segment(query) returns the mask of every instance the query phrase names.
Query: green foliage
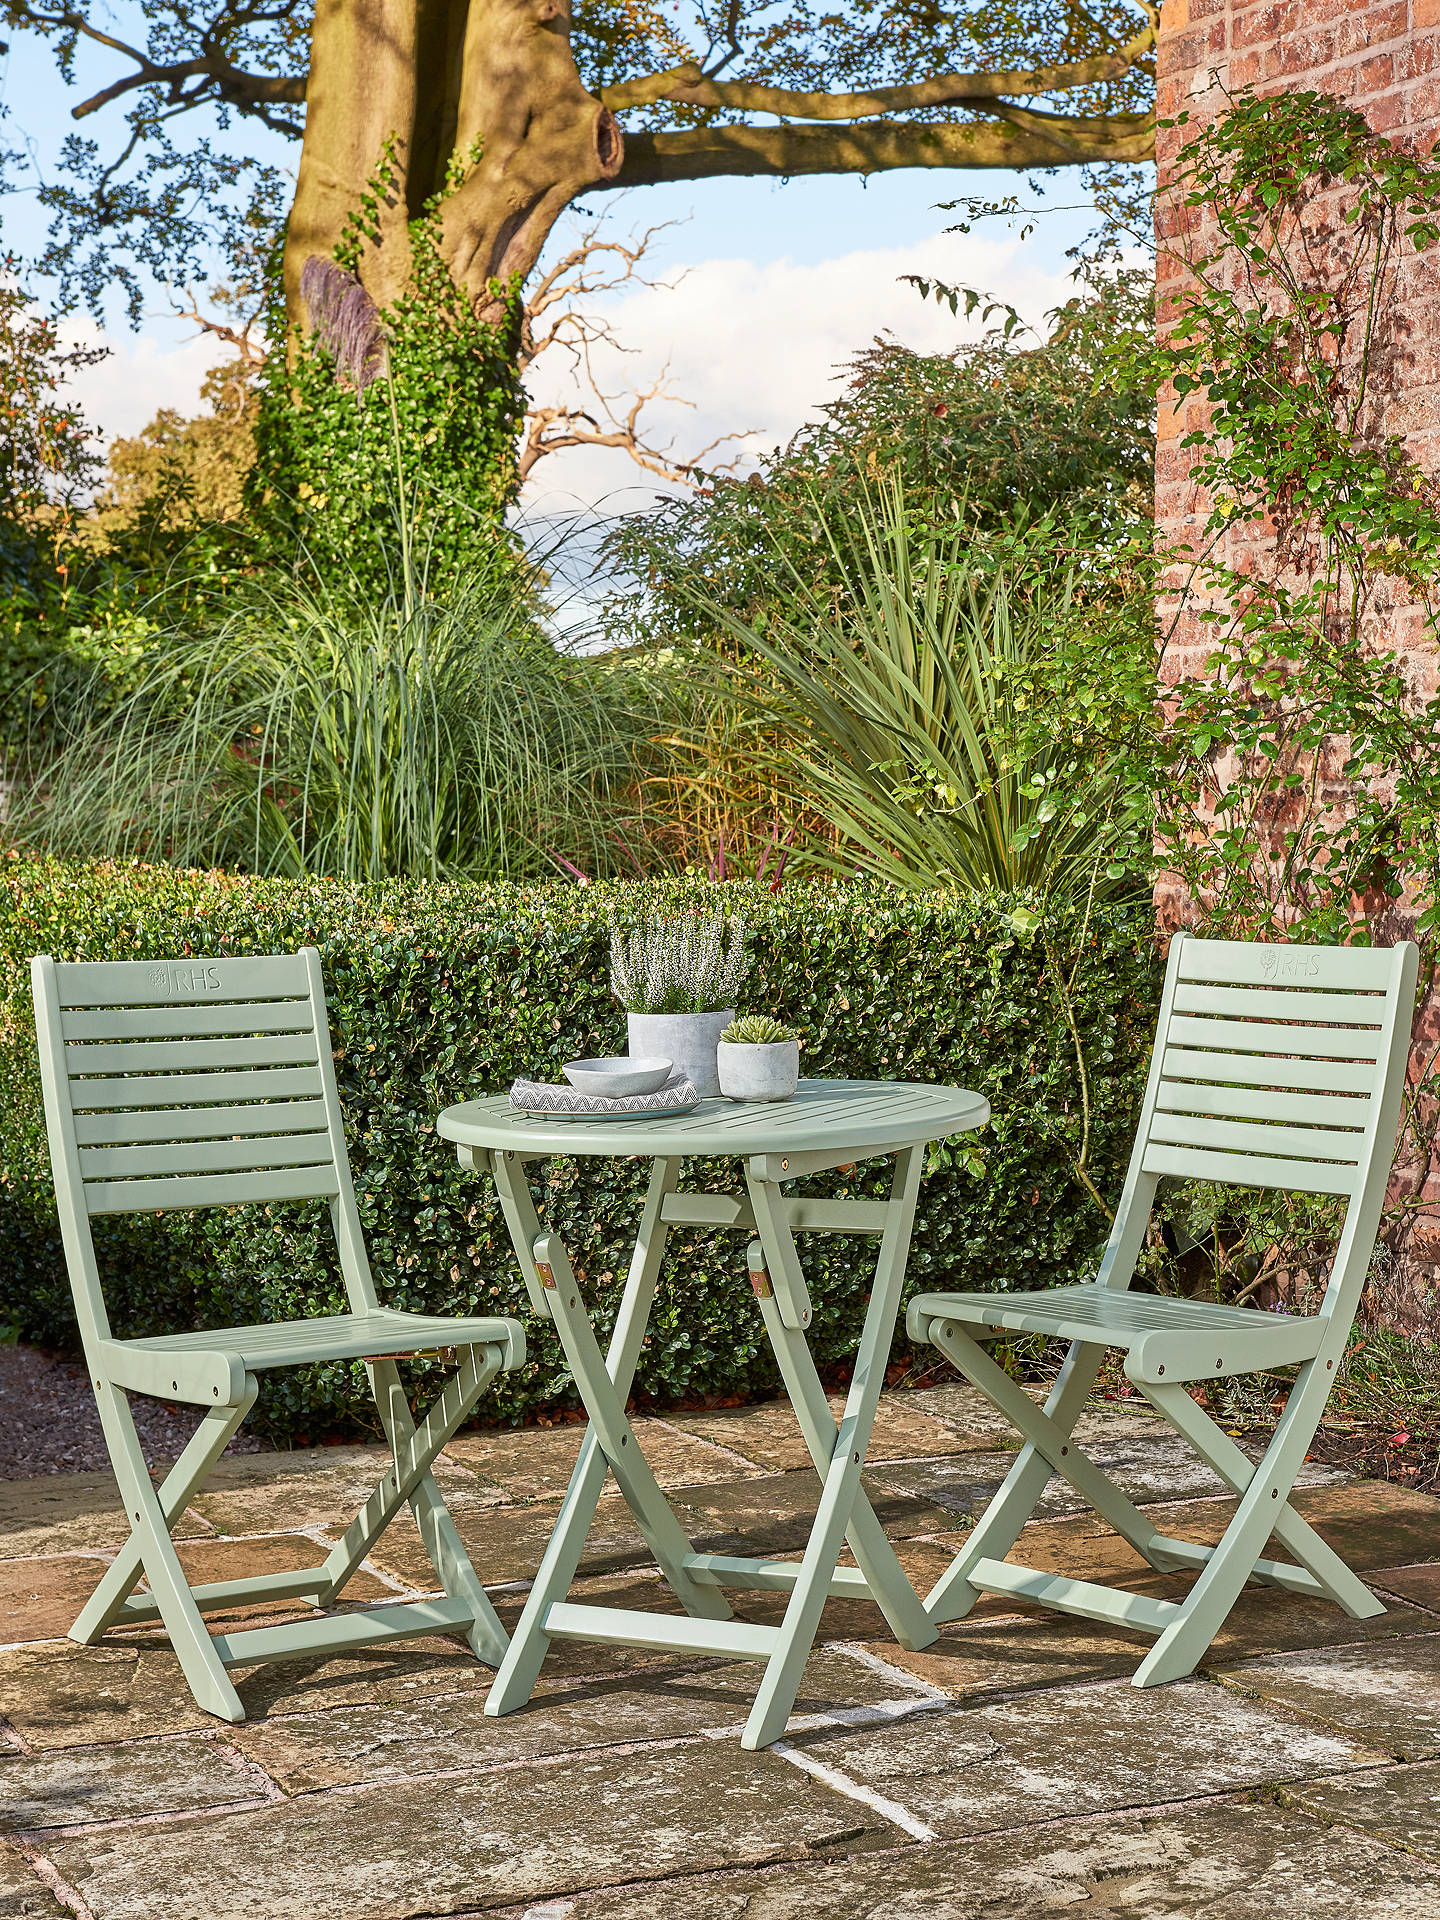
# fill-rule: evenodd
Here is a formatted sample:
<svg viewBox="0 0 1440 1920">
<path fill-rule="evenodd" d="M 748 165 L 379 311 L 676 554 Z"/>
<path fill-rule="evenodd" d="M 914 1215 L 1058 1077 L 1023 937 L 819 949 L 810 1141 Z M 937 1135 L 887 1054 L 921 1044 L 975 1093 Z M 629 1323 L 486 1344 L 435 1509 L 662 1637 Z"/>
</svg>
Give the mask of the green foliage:
<svg viewBox="0 0 1440 1920">
<path fill-rule="evenodd" d="M 520 290 L 495 287 L 488 314 L 477 311 L 440 256 L 438 198 L 410 225 L 411 277 L 395 304 L 374 315 L 381 368 L 378 379 L 357 378 L 321 331 L 290 330 L 288 359 L 274 349 L 263 377 L 248 498 L 262 526 L 284 555 L 301 552 L 320 577 L 360 572 L 376 587 L 388 583 L 387 551 L 397 512 L 415 524 L 414 546 L 436 568 L 470 569 L 516 552 L 503 520 L 516 491 L 514 441 L 525 403 L 514 361 Z M 354 245 L 370 231 L 374 199 L 391 177 L 389 156 L 363 196 L 336 269 L 353 272 Z M 270 337 L 287 338 L 277 294 Z"/>
<path fill-rule="evenodd" d="M 1223 926 L 1286 926 L 1294 937 L 1365 939 L 1392 902 L 1408 894 L 1428 935 L 1440 919 L 1440 762 L 1434 752 L 1440 701 L 1417 702 L 1375 619 L 1400 587 L 1436 632 L 1440 570 L 1440 487 L 1379 424 L 1403 384 L 1402 314 L 1396 279 L 1404 256 L 1440 240 L 1440 168 L 1373 133 L 1359 113 L 1317 93 L 1240 100 L 1187 144 L 1184 205 L 1209 210 L 1217 238 L 1192 241 L 1181 255 L 1190 278 L 1159 362 L 1179 398 L 1201 392 L 1210 405 L 1210 427 L 1182 441 L 1213 504 L 1195 567 L 1201 617 L 1215 643 L 1205 677 L 1178 690 L 1156 781 L 1158 825 L 1166 859 Z M 1266 569 L 1220 549 L 1223 536 L 1264 521 L 1274 528 L 1274 563 Z"/>
<path fill-rule="evenodd" d="M 558 1079 L 564 1061 L 617 1050 L 624 1027 L 608 983 L 608 919 L 708 903 L 714 895 L 672 885 L 575 888 L 303 884 L 120 866 L 73 867 L 12 857 L 0 888 L 0 1180 L 0 1320 L 23 1321 L 27 1338 L 67 1343 L 74 1337 L 45 1149 L 27 971 L 33 952 L 94 959 L 283 951 L 312 941 L 322 952 L 357 1193 L 382 1299 L 404 1309 L 515 1312 L 526 1322 L 533 1360 L 486 1404 L 500 1420 L 576 1400 L 555 1341 L 529 1314 L 494 1194 L 485 1180 L 463 1173 L 433 1125 L 445 1105 L 505 1088 L 521 1071 Z M 910 1269 L 911 1287 L 1034 1287 L 1082 1276 L 1107 1224 L 1074 1175 L 1083 1126 L 1072 1042 L 1057 1003 L 1051 953 L 1075 970 L 1069 1000 L 1090 1061 L 1095 1181 L 1109 1195 L 1117 1190 L 1140 1095 L 1159 984 L 1148 909 L 1114 913 L 1088 929 L 1057 913 L 1039 938 L 1019 934 L 1005 905 L 862 886 L 724 890 L 751 925 L 754 995 L 805 1033 L 813 1073 L 927 1079 L 975 1087 L 993 1103 L 990 1128 L 936 1151 L 922 1193 Z M 116 1331 L 123 1336 L 337 1310 L 343 1297 L 314 1205 L 96 1220 L 97 1245 Z M 678 1229 L 636 1387 L 643 1401 L 764 1391 L 776 1378 L 746 1279 L 743 1238 Z M 559 1160 L 536 1169 L 546 1219 L 564 1233 L 602 1322 L 614 1316 L 646 1171 L 628 1160 Z M 822 1365 L 852 1354 L 872 1273 L 873 1243 L 821 1235 L 805 1246 Z M 366 1415 L 359 1367 L 341 1364 L 263 1379 L 262 1420 L 296 1439 Z M 883 1191 L 886 1169 L 863 1166 L 844 1190 L 869 1196 Z M 719 1170 L 691 1164 L 686 1178 L 702 1182 Z"/>
<path fill-rule="evenodd" d="M 0 254 L 0 524 L 29 525 L 64 514 L 95 480 L 101 464 L 94 436 L 78 406 L 62 398 L 65 383 L 74 373 L 106 359 L 108 348 L 62 347 L 54 318 L 38 310 L 26 282 L 24 265 L 14 253 Z"/>
<path fill-rule="evenodd" d="M 442 598 L 411 572 L 387 592 L 369 591 L 363 576 L 326 587 L 275 571 L 237 587 L 230 614 L 210 629 L 173 631 L 151 639 L 139 683 L 121 701 L 85 699 L 11 812 L 11 826 L 24 842 L 63 853 L 155 859 L 295 876 L 520 878 L 552 871 L 557 857 L 599 873 L 617 864 L 623 803 L 645 727 L 645 707 L 624 673 L 562 651 L 538 628 L 532 596 L 510 572 L 449 576 Z"/>
<path fill-rule="evenodd" d="M 92 522 L 107 533 L 151 524 L 168 531 L 241 518 L 246 477 L 255 459 L 256 365 L 242 358 L 211 368 L 200 388 L 205 410 L 188 419 L 173 409 L 161 409 L 138 436 L 116 438 L 108 449 L 108 483 L 98 499 Z"/>
<path fill-rule="evenodd" d="M 606 613 L 613 632 L 630 640 L 708 639 L 711 630 L 692 588 L 745 617 L 789 593 L 775 560 L 805 575 L 813 590 L 834 579 L 833 554 L 882 471 L 897 475 L 916 520 L 989 537 L 1019 524 L 1051 522 L 1056 543 L 1083 549 L 1107 548 L 1149 522 L 1153 492 L 1154 390 L 1145 361 L 1151 350 L 1153 316 L 1149 274 L 1122 273 L 1049 315 L 1049 338 L 1028 349 L 1014 326 L 948 355 L 920 356 L 892 341 L 879 340 L 852 363 L 847 390 L 742 483 L 717 474 L 709 487 L 623 521 L 607 539 L 607 553 L 629 588 L 613 598 Z"/>
<path fill-rule="evenodd" d="M 1079 619 L 1074 576 L 1056 575 L 1047 528 L 978 559 L 973 540 L 957 526 L 930 532 L 911 508 L 898 474 L 857 495 L 843 529 L 821 523 L 822 565 L 804 564 L 778 545 L 770 556 L 773 602 L 747 617 L 697 585 L 689 589 L 695 614 L 734 647 L 734 665 L 717 657 L 714 696 L 735 710 L 724 759 L 758 790 L 784 795 L 792 815 L 824 822 L 831 838 L 811 837 L 795 854 L 801 864 L 923 888 L 958 886 L 980 894 L 1027 892 L 1038 898 L 1079 902 L 1135 887 L 1133 832 L 1112 758 L 1097 760 L 1062 786 L 1048 778 L 1053 755 L 1041 740 L 1017 758 L 1017 687 L 1053 634 Z"/>
<path fill-rule="evenodd" d="M 799 1038 L 798 1031 L 767 1015 L 744 1015 L 731 1022 L 719 1036 L 723 1044 L 766 1046 L 794 1041 Z"/>
<path fill-rule="evenodd" d="M 750 967 L 745 918 L 730 918 L 718 911 L 649 912 L 628 932 L 612 921 L 610 957 L 612 991 L 627 1013 L 670 1014 L 720 1011 L 734 1005 Z"/>
</svg>

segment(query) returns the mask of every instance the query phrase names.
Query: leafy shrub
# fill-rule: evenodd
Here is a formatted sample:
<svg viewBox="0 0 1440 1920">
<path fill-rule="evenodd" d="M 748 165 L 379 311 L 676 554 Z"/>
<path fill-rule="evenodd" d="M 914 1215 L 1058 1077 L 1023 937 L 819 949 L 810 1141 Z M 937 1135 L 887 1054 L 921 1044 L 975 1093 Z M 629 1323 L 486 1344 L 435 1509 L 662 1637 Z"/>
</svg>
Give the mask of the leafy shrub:
<svg viewBox="0 0 1440 1920">
<path fill-rule="evenodd" d="M 1056 635 L 1095 617 L 1080 603 L 1098 591 L 1063 570 L 1043 533 L 1013 538 L 1004 557 L 977 558 L 974 542 L 958 525 L 928 527 L 898 469 L 856 492 L 843 519 L 817 512 L 816 555 L 802 559 L 776 543 L 768 556 L 775 602 L 746 614 L 698 583 L 686 591 L 719 644 L 696 649 L 691 681 L 712 694 L 672 737 L 671 793 L 680 809 L 698 811 L 716 787 L 741 821 L 747 796 L 757 819 L 745 823 L 751 840 L 778 808 L 786 818 L 814 824 L 794 850 L 797 864 L 914 887 L 962 886 L 982 892 L 1022 889 L 1073 901 L 1135 891 L 1146 857 L 1114 753 L 1097 753 L 1084 765 L 1065 742 L 1066 779 L 1053 780 L 1060 744 L 1037 736 L 1016 752 L 1031 707 L 1048 707 L 1034 679 Z"/>
<path fill-rule="evenodd" d="M 624 1023 L 608 988 L 608 914 L 695 903 L 693 889 L 671 883 L 576 888 L 303 884 L 120 866 L 73 866 L 12 856 L 0 892 L 0 969 L 5 1005 L 0 1052 L 0 1125 L 5 1143 L 0 1200 L 0 1321 L 22 1322 L 28 1337 L 68 1344 L 74 1337 L 45 1151 L 26 962 L 35 951 L 94 959 L 285 950 L 313 942 L 322 953 L 357 1192 L 381 1297 L 401 1309 L 515 1312 L 528 1322 L 532 1361 L 487 1402 L 492 1418 L 517 1419 L 527 1409 L 576 1401 L 554 1338 L 533 1322 L 490 1184 L 462 1172 L 434 1125 L 444 1106 L 505 1087 L 522 1069 L 558 1077 L 561 1062 L 621 1045 Z M 1078 1277 L 1108 1225 L 1075 1174 L 1085 1125 L 1075 1049 L 1054 992 L 1050 953 L 1079 960 L 1069 1000 L 1085 1044 L 1094 1180 L 1113 1196 L 1133 1125 L 1159 984 L 1146 910 L 1097 921 L 1077 956 L 1074 921 L 1055 918 L 1043 939 L 1022 937 L 1003 905 L 865 886 L 790 887 L 778 897 L 735 884 L 724 894 L 750 921 L 756 989 L 781 1018 L 806 1030 L 809 1072 L 957 1082 L 983 1091 L 995 1110 L 989 1129 L 936 1151 L 922 1194 L 909 1275 L 913 1286 L 1032 1287 Z M 337 1310 L 343 1297 L 314 1204 L 96 1220 L 96 1238 L 116 1332 L 124 1336 Z M 699 1394 L 751 1394 L 776 1382 L 736 1237 L 677 1230 L 636 1389 L 651 1404 Z M 538 1168 L 545 1214 L 568 1239 L 581 1278 L 608 1320 L 617 1304 L 646 1170 L 635 1161 L 555 1159 Z M 874 1243 L 824 1235 L 806 1245 L 820 1363 L 839 1363 L 854 1349 L 872 1269 Z M 263 1378 L 261 1418 L 271 1431 L 298 1437 L 366 1416 L 361 1370 L 342 1363 Z M 847 1192 L 881 1193 L 887 1172 L 881 1162 L 851 1177 Z M 687 1180 L 738 1176 L 727 1167 L 687 1166 Z"/>
</svg>

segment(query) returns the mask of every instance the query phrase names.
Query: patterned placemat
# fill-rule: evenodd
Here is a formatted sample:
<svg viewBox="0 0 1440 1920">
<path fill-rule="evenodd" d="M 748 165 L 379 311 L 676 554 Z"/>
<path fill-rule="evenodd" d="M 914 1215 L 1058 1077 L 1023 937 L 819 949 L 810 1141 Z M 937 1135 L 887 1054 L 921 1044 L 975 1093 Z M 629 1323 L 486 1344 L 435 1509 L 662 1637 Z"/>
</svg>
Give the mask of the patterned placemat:
<svg viewBox="0 0 1440 1920">
<path fill-rule="evenodd" d="M 518 1077 L 510 1091 L 510 1106 L 521 1112 L 571 1118 L 598 1117 L 632 1114 L 657 1114 L 684 1110 L 698 1103 L 698 1094 L 692 1082 L 680 1075 L 673 1075 L 662 1087 L 649 1093 L 620 1096 L 601 1096 L 585 1093 L 566 1083 L 545 1083 Z"/>
</svg>

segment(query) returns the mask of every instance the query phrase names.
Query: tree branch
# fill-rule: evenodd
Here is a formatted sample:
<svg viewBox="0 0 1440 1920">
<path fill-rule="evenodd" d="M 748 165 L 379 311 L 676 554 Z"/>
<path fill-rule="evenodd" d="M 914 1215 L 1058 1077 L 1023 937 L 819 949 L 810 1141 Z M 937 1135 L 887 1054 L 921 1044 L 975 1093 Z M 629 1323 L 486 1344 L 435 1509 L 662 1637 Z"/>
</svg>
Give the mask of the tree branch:
<svg viewBox="0 0 1440 1920">
<path fill-rule="evenodd" d="M 1158 26 L 1158 12 L 1147 4 L 1148 24 L 1128 42 L 1107 53 L 1075 62 L 1023 70 L 942 74 L 923 81 L 854 93 L 792 90 L 743 81 L 721 81 L 694 62 L 601 89 L 599 97 L 616 113 L 665 102 L 812 121 L 846 121 L 951 105 L 986 105 L 1014 97 L 1040 97 L 1119 79 L 1155 49 Z"/>
<path fill-rule="evenodd" d="M 1079 162 L 1140 163 L 1154 158 L 1154 114 L 1072 117 L 1035 113 L 998 103 L 993 109 L 998 118 L 980 123 L 868 122 L 837 127 L 720 125 L 676 132 L 627 133 L 624 162 L 615 177 L 586 190 L 588 194 L 640 185 L 723 176 L 795 176 L 828 173 L 867 173 L 909 168 L 986 169 L 1042 168 Z"/>
</svg>

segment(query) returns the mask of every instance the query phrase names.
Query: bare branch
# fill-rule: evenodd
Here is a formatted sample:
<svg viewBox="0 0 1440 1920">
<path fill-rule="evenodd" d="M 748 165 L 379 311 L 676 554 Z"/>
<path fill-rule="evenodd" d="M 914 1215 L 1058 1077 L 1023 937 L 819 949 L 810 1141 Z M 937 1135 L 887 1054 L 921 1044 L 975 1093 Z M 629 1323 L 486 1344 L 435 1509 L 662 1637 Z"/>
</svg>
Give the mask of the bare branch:
<svg viewBox="0 0 1440 1920">
<path fill-rule="evenodd" d="M 658 234 L 675 222 L 664 222 L 622 240 L 599 237 L 598 223 L 543 274 L 524 304 L 519 362 L 522 371 L 528 370 L 542 354 L 558 346 L 571 356 L 573 371 L 593 395 L 598 408 L 564 404 L 528 407 L 526 437 L 518 455 L 517 472 L 522 484 L 546 455 L 582 445 L 622 450 L 636 465 L 664 480 L 691 487 L 703 484 L 702 462 L 720 445 L 748 437 L 744 431 L 724 434 L 686 460 L 675 457 L 669 444 L 656 444 L 641 419 L 648 404 L 661 399 L 693 407 L 670 389 L 667 365 L 647 389 L 605 392 L 596 375 L 592 354 L 597 345 L 627 353 L 606 317 L 574 310 L 571 301 L 611 292 L 629 283 L 650 287 L 670 285 L 641 271 L 646 253 Z M 544 331 L 536 323 L 559 307 L 563 309 Z M 596 263 L 602 255 L 620 263 L 608 273 Z M 732 459 L 713 470 L 728 471 L 738 463 Z"/>
<path fill-rule="evenodd" d="M 259 316 L 258 312 L 250 316 L 240 329 L 200 312 L 198 298 L 192 292 L 189 296 L 190 305 L 185 306 L 172 302 L 176 317 L 189 321 L 203 333 L 225 341 L 247 365 L 258 369 L 265 363 L 266 350 L 251 338 L 251 330 Z"/>
</svg>

